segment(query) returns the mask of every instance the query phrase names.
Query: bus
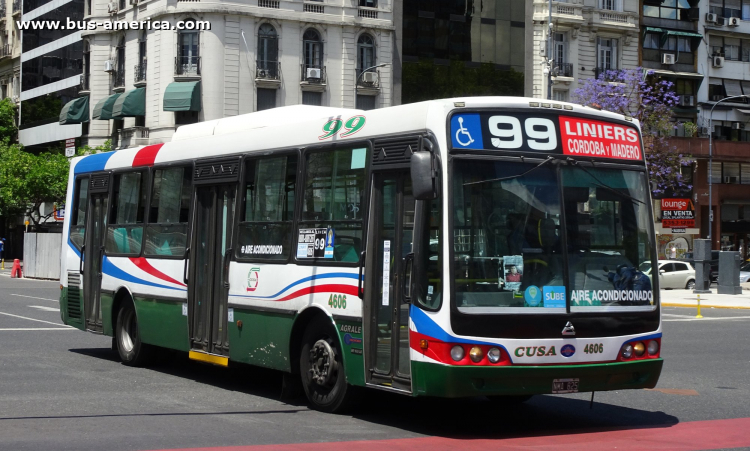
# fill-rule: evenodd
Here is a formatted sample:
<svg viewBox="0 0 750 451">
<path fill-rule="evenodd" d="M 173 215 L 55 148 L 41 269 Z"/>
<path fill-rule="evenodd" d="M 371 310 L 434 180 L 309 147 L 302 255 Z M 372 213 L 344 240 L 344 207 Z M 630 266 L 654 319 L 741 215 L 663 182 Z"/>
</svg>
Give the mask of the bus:
<svg viewBox="0 0 750 451">
<path fill-rule="evenodd" d="M 111 338 L 124 365 L 147 365 L 157 347 L 187 352 L 190 359 L 227 367 L 230 361 L 280 370 L 291 381 L 299 381 L 313 408 L 329 412 L 342 411 L 364 387 L 414 396 L 477 397 L 521 403 L 532 395 L 654 388 L 661 372 L 661 319 L 658 284 L 638 270 L 644 262 L 655 266 L 657 257 L 647 169 L 638 122 L 632 118 L 574 104 L 519 97 L 473 97 L 430 101 L 367 111 L 326 107 L 292 106 L 179 127 L 170 142 L 79 157 L 71 161 L 63 242 L 60 307 L 63 323 Z"/>
</svg>

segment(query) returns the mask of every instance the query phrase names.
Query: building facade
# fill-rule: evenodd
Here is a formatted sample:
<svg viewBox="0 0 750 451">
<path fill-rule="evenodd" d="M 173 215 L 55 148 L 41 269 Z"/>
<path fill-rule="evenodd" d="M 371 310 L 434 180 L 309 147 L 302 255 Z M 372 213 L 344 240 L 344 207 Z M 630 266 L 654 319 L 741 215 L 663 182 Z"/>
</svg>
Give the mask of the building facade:
<svg viewBox="0 0 750 451">
<path fill-rule="evenodd" d="M 531 95 L 531 78 L 524 76 L 531 70 L 531 2 L 524 0 L 468 0 L 464 1 L 446 0 L 398 0 L 395 5 L 396 55 L 394 59 L 395 85 L 394 103 L 399 104 L 438 98 L 485 95 Z"/>
<path fill-rule="evenodd" d="M 530 74 L 533 79 L 532 97 L 554 99 L 560 101 L 572 101 L 579 80 L 596 77 L 609 70 L 636 68 L 639 63 L 640 7 L 639 0 L 571 0 L 563 1 L 533 0 L 533 70 Z M 549 38 L 551 33 L 551 64 L 547 65 Z M 550 4 L 552 26 L 549 27 Z"/>
<path fill-rule="evenodd" d="M 19 101 L 20 91 L 20 56 L 21 52 L 20 39 L 18 28 L 15 23 L 15 19 L 20 18 L 21 14 L 21 4 L 20 0 L 2 0 L 0 3 L 0 99 L 10 98 L 16 105 Z"/>
<path fill-rule="evenodd" d="M 88 129 L 84 139 L 93 147 L 111 139 L 114 149 L 169 141 L 178 125 L 211 120 L 287 105 L 304 104 L 370 109 L 392 105 L 393 4 L 391 0 L 343 0 L 333 1 L 259 0 L 210 3 L 158 0 L 119 0 L 111 4 L 101 0 L 91 0 L 86 3 L 85 20 L 90 21 L 141 21 L 156 22 L 174 29 L 102 30 L 83 31 L 83 73 L 79 94 L 87 99 L 90 112 Z M 60 121 L 86 121 L 76 113 L 86 100 L 79 100 Z"/>
<path fill-rule="evenodd" d="M 77 97 L 82 71 L 82 54 L 83 46 L 80 30 L 46 27 L 42 29 L 31 29 L 22 31 L 21 75 L 19 125 L 19 142 L 31 150 L 37 149 L 42 150 L 58 145 L 61 140 L 78 137 L 83 133 L 81 124 L 58 124 L 58 118 L 61 107 L 71 100 Z M 23 0 L 23 13 L 14 18 L 25 22 L 59 21 L 64 25 L 68 20 L 79 21 L 83 19 L 83 0 Z"/>
</svg>

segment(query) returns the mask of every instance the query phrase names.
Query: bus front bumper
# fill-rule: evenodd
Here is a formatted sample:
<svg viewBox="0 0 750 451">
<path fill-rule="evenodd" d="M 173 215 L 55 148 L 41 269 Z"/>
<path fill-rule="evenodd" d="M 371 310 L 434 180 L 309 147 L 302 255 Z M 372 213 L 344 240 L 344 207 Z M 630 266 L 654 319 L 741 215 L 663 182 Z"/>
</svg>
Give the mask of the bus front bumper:
<svg viewBox="0 0 750 451">
<path fill-rule="evenodd" d="M 663 358 L 636 361 L 595 364 L 543 366 L 500 366 L 496 367 L 480 366 L 452 366 L 419 362 L 413 362 L 413 373 L 414 395 L 421 396 L 457 397 L 548 394 L 552 393 L 553 380 L 579 378 L 578 391 L 583 392 L 651 388 L 656 387 L 663 364 Z"/>
</svg>

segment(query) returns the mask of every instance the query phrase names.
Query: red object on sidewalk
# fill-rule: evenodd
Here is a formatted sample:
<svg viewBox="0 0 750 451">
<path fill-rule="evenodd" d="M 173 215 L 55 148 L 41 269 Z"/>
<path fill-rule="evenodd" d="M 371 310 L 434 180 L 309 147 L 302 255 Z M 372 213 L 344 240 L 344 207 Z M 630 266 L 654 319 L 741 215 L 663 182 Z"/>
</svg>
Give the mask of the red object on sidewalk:
<svg viewBox="0 0 750 451">
<path fill-rule="evenodd" d="M 11 269 L 11 278 L 22 278 L 22 270 L 19 259 L 14 259 L 12 268 Z"/>
</svg>

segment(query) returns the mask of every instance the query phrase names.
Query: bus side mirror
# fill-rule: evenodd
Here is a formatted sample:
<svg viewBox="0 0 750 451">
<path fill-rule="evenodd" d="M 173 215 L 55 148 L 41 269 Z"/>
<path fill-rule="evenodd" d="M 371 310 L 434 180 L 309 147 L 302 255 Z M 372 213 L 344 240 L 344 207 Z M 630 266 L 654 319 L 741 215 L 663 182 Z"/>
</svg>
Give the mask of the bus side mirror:
<svg viewBox="0 0 750 451">
<path fill-rule="evenodd" d="M 431 200 L 437 197 L 435 186 L 435 174 L 433 168 L 433 154 L 430 152 L 423 151 L 412 154 L 411 159 L 411 174 L 413 195 L 416 200 Z"/>
</svg>

